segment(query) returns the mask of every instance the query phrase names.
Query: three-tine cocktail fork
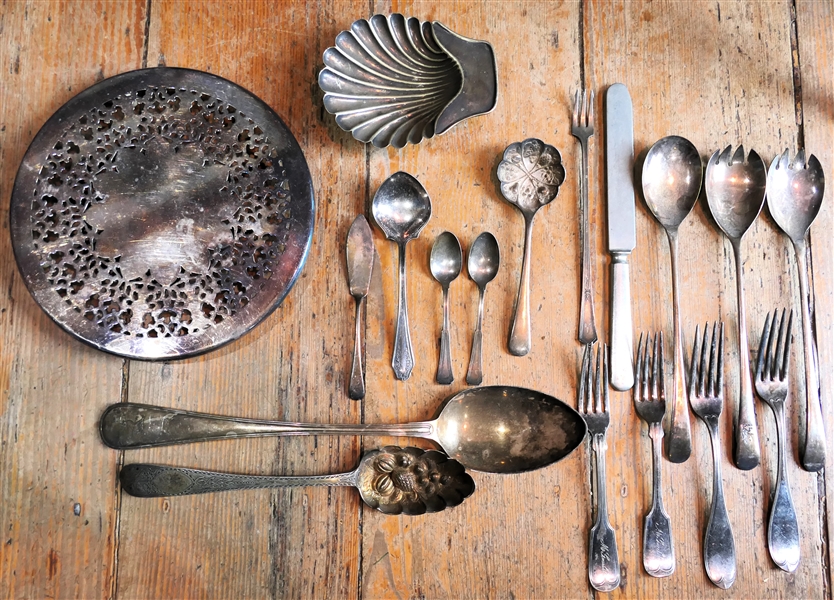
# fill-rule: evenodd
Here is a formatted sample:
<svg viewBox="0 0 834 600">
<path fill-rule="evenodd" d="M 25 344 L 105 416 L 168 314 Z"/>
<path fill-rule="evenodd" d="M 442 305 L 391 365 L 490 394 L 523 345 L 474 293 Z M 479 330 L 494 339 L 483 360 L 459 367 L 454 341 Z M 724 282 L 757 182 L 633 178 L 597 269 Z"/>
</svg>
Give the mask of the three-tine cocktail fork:
<svg viewBox="0 0 834 600">
<path fill-rule="evenodd" d="M 721 476 L 721 454 L 718 428 L 720 415 L 723 407 L 723 323 L 712 326 L 712 337 L 708 352 L 709 337 L 707 324 L 704 330 L 703 342 L 699 356 L 698 338 L 699 334 L 697 326 L 692 356 L 689 389 L 689 400 L 692 410 L 705 424 L 709 432 L 713 454 L 713 491 L 710 513 L 704 537 L 703 555 L 706 572 L 710 580 L 717 586 L 727 590 L 736 580 L 736 559 L 733 535 L 726 507 Z"/>
<path fill-rule="evenodd" d="M 800 558 L 800 544 L 797 517 L 790 490 L 786 470 L 786 435 L 785 402 L 788 393 L 789 365 L 793 311 L 785 322 L 785 309 L 782 310 L 781 326 L 777 309 L 772 316 L 768 315 L 765 322 L 760 342 L 755 379 L 756 392 L 764 402 L 768 404 L 774 413 L 776 422 L 778 446 L 778 462 L 776 483 L 771 503 L 768 527 L 768 546 L 771 557 L 775 564 L 787 572 L 794 572 L 798 566 Z M 774 337 L 777 341 L 774 348 Z"/>
<path fill-rule="evenodd" d="M 638 343 L 633 396 L 635 409 L 640 418 L 647 423 L 652 444 L 653 472 L 652 507 L 644 518 L 643 541 L 643 564 L 647 573 L 654 577 L 667 577 L 675 571 L 675 558 L 670 519 L 663 507 L 661 477 L 661 455 L 662 441 L 664 434 L 662 426 L 666 406 L 665 395 L 665 373 L 663 361 L 663 335 L 659 332 L 652 342 L 651 335 L 641 336 Z"/>
<path fill-rule="evenodd" d="M 593 345 L 588 343 L 585 348 L 580 378 L 578 405 L 578 411 L 583 417 L 587 425 L 590 438 L 596 484 L 596 505 L 595 522 L 591 529 L 589 539 L 589 580 L 593 588 L 606 593 L 615 589 L 620 585 L 620 568 L 615 533 L 609 522 L 606 491 L 605 453 L 607 449 L 606 433 L 610 420 L 609 398 L 608 347 L 604 344 L 598 347 L 596 364 L 594 368 L 592 355 Z"/>
</svg>

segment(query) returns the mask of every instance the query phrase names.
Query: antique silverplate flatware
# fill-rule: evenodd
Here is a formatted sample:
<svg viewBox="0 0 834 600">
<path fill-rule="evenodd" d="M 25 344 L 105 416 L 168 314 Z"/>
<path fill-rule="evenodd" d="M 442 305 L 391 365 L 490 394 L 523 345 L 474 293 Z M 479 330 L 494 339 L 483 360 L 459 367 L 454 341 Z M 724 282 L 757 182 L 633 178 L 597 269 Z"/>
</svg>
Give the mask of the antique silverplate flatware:
<svg viewBox="0 0 834 600">
<path fill-rule="evenodd" d="M 530 273 L 533 219 L 540 208 L 550 203 L 556 196 L 565 178 L 565 171 L 558 150 L 538 139 L 532 138 L 509 145 L 505 150 L 497 171 L 501 192 L 506 201 L 516 207 L 524 217 L 525 227 L 524 253 L 519 291 L 508 343 L 509 352 L 516 356 L 524 356 L 530 351 L 532 337 L 530 307 Z"/>
<path fill-rule="evenodd" d="M 755 151 L 751 150 L 746 158 L 742 145 L 734 153 L 730 145 L 722 151 L 716 151 L 707 163 L 705 179 L 705 190 L 711 214 L 732 245 L 736 271 L 739 344 L 739 374 L 740 384 L 734 444 L 734 460 L 738 469 L 749 470 L 759 465 L 761 454 L 753 398 L 750 358 L 743 287 L 743 262 L 741 252 L 741 240 L 758 216 L 764 204 L 767 173 L 764 163 Z"/>
<path fill-rule="evenodd" d="M 414 366 L 414 356 L 410 336 L 407 310 L 406 267 L 406 244 L 418 236 L 431 217 L 431 201 L 426 191 L 417 179 L 405 172 L 397 172 L 386 179 L 377 190 L 372 202 L 372 212 L 375 220 L 388 239 L 397 243 L 399 259 L 399 288 L 398 313 L 392 362 L 395 377 L 401 381 L 409 378 Z"/>
<path fill-rule="evenodd" d="M 482 330 L 484 314 L 484 297 L 487 284 L 493 280 L 498 273 L 500 262 L 500 250 L 496 239 L 490 232 L 483 232 L 474 241 L 469 252 L 467 267 L 470 278 L 475 282 L 479 289 L 479 305 L 477 322 L 473 337 L 470 361 L 466 378 L 467 385 L 481 385 L 483 378 L 482 355 Z"/>
<path fill-rule="evenodd" d="M 820 392 L 819 364 L 814 341 L 810 315 L 810 292 L 807 273 L 808 268 L 806 238 L 810 227 L 820 210 L 824 194 L 824 172 L 818 160 L 812 154 L 806 162 L 804 150 L 799 151 L 794 160 L 790 160 L 790 152 L 786 151 L 774 159 L 769 168 L 767 179 L 767 199 L 770 212 L 776 222 L 792 241 L 796 255 L 800 288 L 806 387 L 806 428 L 804 446 L 800 448 L 801 461 L 804 469 L 811 472 L 821 470 L 825 464 L 825 429 L 822 416 Z"/>
<path fill-rule="evenodd" d="M 653 481 L 652 488 L 652 507 L 644 518 L 643 539 L 643 564 L 647 573 L 654 577 L 668 577 L 675 571 L 675 557 L 670 518 L 663 506 L 662 493 L 662 470 L 661 447 L 664 434 L 662 424 L 665 413 L 665 376 L 662 332 L 658 332 L 653 344 L 651 337 L 647 333 L 644 346 L 642 334 L 638 343 L 635 379 L 633 390 L 633 398 L 636 412 L 647 425 L 652 443 Z"/>
<path fill-rule="evenodd" d="M 390 145 L 397 149 L 443 133 L 462 120 L 492 111 L 496 105 L 498 91 L 495 56 L 491 44 L 457 35 L 439 22 L 424 22 L 398 14 L 379 15 L 355 21 L 350 30 L 341 32 L 336 38 L 336 45 L 326 50 L 323 56 L 325 67 L 319 74 L 319 85 L 324 93 L 324 108 L 336 117 L 336 123 L 360 141 L 383 147 Z"/>
<path fill-rule="evenodd" d="M 611 257 L 611 386 L 620 391 L 629 390 L 634 383 L 632 348 L 633 341 L 629 267 L 628 259 L 636 244 L 636 219 L 633 174 L 634 156 L 632 102 L 626 85 L 617 83 L 610 86 L 605 93 L 605 166 L 606 178 L 608 247 Z"/>
<path fill-rule="evenodd" d="M 768 526 L 768 548 L 772 559 L 778 567 L 788 572 L 795 572 L 800 560 L 800 537 L 796 511 L 791 495 L 787 473 L 787 457 L 785 403 L 788 393 L 790 365 L 790 352 L 793 310 L 786 320 L 784 308 L 780 322 L 778 310 L 774 310 L 772 320 L 769 313 L 766 318 L 760 342 L 756 371 L 755 387 L 758 395 L 773 410 L 777 431 L 777 479 L 772 493 Z"/>
<path fill-rule="evenodd" d="M 354 349 L 349 389 L 349 398 L 356 400 L 364 398 L 365 394 L 364 369 L 363 316 L 363 309 L 367 295 L 369 291 L 374 260 L 374 248 L 372 232 L 366 218 L 362 215 L 358 215 L 352 224 L 349 230 L 346 243 L 346 254 L 349 285 L 350 292 L 355 300 L 355 332 Z"/>
<path fill-rule="evenodd" d="M 123 467 L 120 474 L 122 489 L 131 495 L 139 497 L 166 497 L 234 490 L 312 486 L 348 486 L 357 488 L 365 504 L 386 514 L 417 515 L 438 512 L 460 504 L 474 492 L 475 484 L 461 464 L 438 451 L 407 447 L 387 446 L 365 454 L 356 470 L 347 473 L 312 476 L 262 476 L 233 474 L 148 464 L 130 464 Z"/>
<path fill-rule="evenodd" d="M 693 208 L 701 187 L 703 172 L 700 156 L 696 148 L 687 140 L 678 136 L 669 136 L 660 140 L 653 145 L 646 156 L 642 172 L 642 185 L 644 197 L 649 208 L 666 232 L 670 249 L 672 280 L 675 355 L 674 368 L 674 397 L 668 433 L 665 437 L 667 458 L 672 462 L 678 463 L 686 461 L 691 453 L 691 428 L 686 395 L 680 312 L 677 260 L 677 238 L 680 225 Z"/>
<path fill-rule="evenodd" d="M 704 567 L 710 580 L 719 588 L 728 589 L 735 581 L 737 572 L 734 539 L 725 501 L 721 471 L 721 455 L 719 429 L 719 420 L 723 407 L 723 387 L 724 383 L 723 368 L 723 323 L 713 323 L 711 342 L 706 324 L 699 356 L 699 332 L 696 328 L 691 364 L 689 399 L 693 411 L 704 423 L 708 430 L 712 448 L 713 462 L 713 489 L 708 523 L 704 533 L 703 550 Z"/>
<path fill-rule="evenodd" d="M 574 409 L 554 397 L 528 389 L 505 386 L 489 386 L 463 390 L 448 399 L 436 420 L 401 424 L 318 424 L 254 420 L 191 412 L 140 404 L 122 403 L 112 405 L 103 413 L 100 423 L 100 433 L 105 444 L 115 449 L 124 449 L 243 437 L 315 435 L 371 435 L 426 438 L 438 443 L 446 453 L 469 469 L 500 473 L 519 473 L 547 466 L 565 457 L 581 443 L 586 431 L 585 421 Z"/>
<path fill-rule="evenodd" d="M 589 138 L 594 135 L 594 123 L 593 114 L 594 94 L 592 90 L 589 96 L 586 89 L 581 94 L 578 90 L 575 96 L 571 127 L 571 134 L 579 141 L 581 153 L 580 186 L 580 202 L 581 224 L 580 229 L 582 249 L 581 262 L 581 276 L 582 288 L 581 292 L 578 334 L 578 340 L 583 344 L 591 344 L 597 340 L 597 334 L 595 326 L 595 314 L 593 300 L 593 273 L 591 255 L 591 241 L 590 236 L 588 186 L 589 188 L 588 149 Z"/>
<path fill-rule="evenodd" d="M 435 381 L 440 384 L 451 384 L 454 380 L 451 360 L 450 341 L 449 284 L 457 278 L 462 268 L 463 259 L 461 246 L 456 236 L 450 232 L 444 231 L 436 239 L 431 250 L 430 261 L 430 269 L 433 276 L 441 285 L 443 297 L 443 325 L 441 330 L 439 362 Z"/>
<path fill-rule="evenodd" d="M 12 193 L 10 220 L 13 248 L 23 279 L 38 304 L 62 329 L 98 349 L 135 359 L 175 359 L 206 352 L 243 335 L 269 315 L 282 301 L 299 275 L 311 244 L 314 218 L 313 186 L 306 161 L 293 135 L 273 110 L 245 89 L 215 75 L 186 69 L 160 67 L 121 74 L 93 85 L 62 106 L 39 131 L 23 158 Z"/>
</svg>

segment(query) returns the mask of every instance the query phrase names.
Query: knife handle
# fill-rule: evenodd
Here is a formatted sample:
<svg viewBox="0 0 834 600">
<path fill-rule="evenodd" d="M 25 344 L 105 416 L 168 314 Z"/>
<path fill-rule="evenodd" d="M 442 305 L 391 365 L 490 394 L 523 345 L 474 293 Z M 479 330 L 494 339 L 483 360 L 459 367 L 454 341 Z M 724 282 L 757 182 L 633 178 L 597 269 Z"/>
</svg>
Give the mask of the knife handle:
<svg viewBox="0 0 834 600">
<path fill-rule="evenodd" d="M 613 252 L 612 258 L 611 272 L 612 276 L 611 344 L 611 367 L 610 380 L 612 387 L 620 391 L 630 390 L 634 384 L 633 360 L 632 349 L 633 342 L 632 333 L 632 323 L 628 253 L 624 252 Z"/>
</svg>

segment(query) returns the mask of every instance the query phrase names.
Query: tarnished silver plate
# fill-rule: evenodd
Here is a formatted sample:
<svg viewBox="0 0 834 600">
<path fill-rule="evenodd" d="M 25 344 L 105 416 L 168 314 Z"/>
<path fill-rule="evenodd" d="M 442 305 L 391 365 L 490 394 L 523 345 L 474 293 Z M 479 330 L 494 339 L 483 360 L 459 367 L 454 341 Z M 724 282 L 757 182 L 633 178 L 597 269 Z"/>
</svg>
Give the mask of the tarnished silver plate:
<svg viewBox="0 0 834 600">
<path fill-rule="evenodd" d="M 49 316 L 70 333 L 97 348 L 126 357 L 144 359 L 174 359 L 202 353 L 237 338 L 263 320 L 282 301 L 300 273 L 310 246 L 315 213 L 311 177 L 299 144 L 274 111 L 247 90 L 217 76 L 187 69 L 156 68 L 125 73 L 102 81 L 70 100 L 47 121 L 26 152 L 15 181 L 10 210 L 12 242 L 19 268 L 32 295 Z"/>
</svg>

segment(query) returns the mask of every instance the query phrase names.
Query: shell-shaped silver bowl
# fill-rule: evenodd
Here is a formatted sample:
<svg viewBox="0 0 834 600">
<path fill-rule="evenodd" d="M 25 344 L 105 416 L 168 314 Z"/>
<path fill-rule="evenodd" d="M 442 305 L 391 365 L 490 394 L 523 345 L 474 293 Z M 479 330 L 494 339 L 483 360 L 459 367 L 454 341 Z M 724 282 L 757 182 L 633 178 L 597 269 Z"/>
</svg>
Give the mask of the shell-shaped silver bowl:
<svg viewBox="0 0 834 600">
<path fill-rule="evenodd" d="M 336 38 L 336 45 L 326 50 L 323 56 L 325 67 L 319 74 L 318 82 L 324 93 L 324 108 L 336 117 L 337 124 L 360 141 L 380 147 L 392 146 L 399 148 L 441 134 L 463 119 L 492 111 L 497 101 L 497 73 L 493 49 L 487 42 L 468 39 L 453 32 L 438 22 L 421 22 L 414 17 L 406 18 L 399 13 L 388 16 L 380 15 L 354 21 L 350 30 L 341 32 Z"/>
</svg>

